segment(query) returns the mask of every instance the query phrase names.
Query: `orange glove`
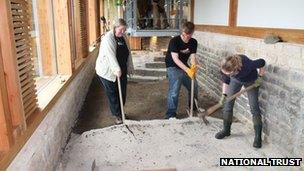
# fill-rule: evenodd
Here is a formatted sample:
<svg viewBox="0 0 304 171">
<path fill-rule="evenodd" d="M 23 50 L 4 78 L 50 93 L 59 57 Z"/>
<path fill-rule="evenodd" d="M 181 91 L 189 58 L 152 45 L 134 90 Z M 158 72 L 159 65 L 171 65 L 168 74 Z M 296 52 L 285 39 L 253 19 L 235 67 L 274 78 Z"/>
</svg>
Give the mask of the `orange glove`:
<svg viewBox="0 0 304 171">
<path fill-rule="evenodd" d="M 193 79 L 195 74 L 193 70 L 190 68 L 186 71 L 186 72 L 188 76 L 192 79 Z"/>
<path fill-rule="evenodd" d="M 196 73 L 198 68 L 197 69 L 197 65 L 193 64 L 192 64 L 190 68 L 188 69 L 186 73 L 187 73 L 190 78 L 193 79 Z"/>
<path fill-rule="evenodd" d="M 194 74 L 196 74 L 198 69 L 198 66 L 196 64 L 192 64 L 191 66 L 191 70 L 195 71 L 194 72 Z"/>
</svg>

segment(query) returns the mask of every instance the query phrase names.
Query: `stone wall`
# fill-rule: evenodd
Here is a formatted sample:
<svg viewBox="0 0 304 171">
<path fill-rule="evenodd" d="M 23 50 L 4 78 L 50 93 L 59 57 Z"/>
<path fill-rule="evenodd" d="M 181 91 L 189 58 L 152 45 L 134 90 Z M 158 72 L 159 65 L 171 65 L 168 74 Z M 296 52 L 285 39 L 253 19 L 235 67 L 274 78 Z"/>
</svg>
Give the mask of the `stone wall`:
<svg viewBox="0 0 304 171">
<path fill-rule="evenodd" d="M 74 126 L 76 119 L 84 101 L 92 79 L 94 75 L 95 71 L 94 66 L 96 57 L 98 50 L 96 50 L 93 55 L 74 79 L 66 89 L 65 91 L 50 111 L 49 111 L 44 119 L 24 146 L 7 169 L 12 171 L 19 170 L 55 170 L 61 155 L 68 139 L 72 126 Z"/>
<path fill-rule="evenodd" d="M 287 156 L 300 157 L 304 157 L 304 46 L 299 44 L 282 43 L 272 44 L 265 44 L 262 39 L 258 39 L 213 33 L 201 32 L 195 32 L 194 37 L 199 41 L 198 53 L 200 64 L 198 79 L 200 86 L 217 100 L 221 94 L 221 84 L 219 70 L 219 61 L 226 56 L 235 53 L 248 55 L 250 59 L 265 58 L 267 65 L 267 72 L 260 90 L 260 104 L 263 116 L 264 126 L 265 140 L 281 149 L 282 153 Z M 248 103 L 247 95 L 243 95 L 236 101 L 234 116 L 241 120 L 246 122 L 248 126 L 252 127 L 251 116 Z"/>
</svg>

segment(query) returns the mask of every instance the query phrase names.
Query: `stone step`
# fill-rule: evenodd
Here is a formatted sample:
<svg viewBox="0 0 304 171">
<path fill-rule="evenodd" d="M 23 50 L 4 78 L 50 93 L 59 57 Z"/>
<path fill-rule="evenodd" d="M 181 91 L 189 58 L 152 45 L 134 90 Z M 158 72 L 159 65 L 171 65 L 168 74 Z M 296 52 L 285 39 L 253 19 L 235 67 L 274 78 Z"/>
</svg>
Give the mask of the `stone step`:
<svg viewBox="0 0 304 171">
<path fill-rule="evenodd" d="M 147 63 L 145 64 L 146 68 L 166 68 L 166 64 L 163 62 L 156 62 L 154 63 Z"/>
<path fill-rule="evenodd" d="M 155 57 L 154 60 L 156 62 L 165 62 L 165 57 Z"/>
<path fill-rule="evenodd" d="M 149 76 L 145 76 L 133 75 L 133 76 L 128 78 L 128 81 L 131 82 L 154 82 L 166 79 L 166 78 L 165 76 L 159 77 Z"/>
<path fill-rule="evenodd" d="M 150 76 L 161 77 L 166 76 L 166 70 L 153 70 L 139 69 L 135 69 L 134 71 L 134 75 L 145 76 Z"/>
</svg>

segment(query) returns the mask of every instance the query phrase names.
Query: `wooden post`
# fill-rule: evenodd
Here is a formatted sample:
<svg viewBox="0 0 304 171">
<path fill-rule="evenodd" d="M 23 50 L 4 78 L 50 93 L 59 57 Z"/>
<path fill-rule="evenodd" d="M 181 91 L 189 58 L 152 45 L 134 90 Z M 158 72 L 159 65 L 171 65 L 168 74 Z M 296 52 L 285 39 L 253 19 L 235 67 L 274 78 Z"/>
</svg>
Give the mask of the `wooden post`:
<svg viewBox="0 0 304 171">
<path fill-rule="evenodd" d="M 236 27 L 237 25 L 237 12 L 238 4 L 238 0 L 230 0 L 229 11 L 229 26 L 232 27 Z"/>
<path fill-rule="evenodd" d="M 5 0 L 0 1 L 0 14 L 1 18 L 0 23 L 1 27 L 0 28 L 0 43 L 2 47 L 3 60 L 3 69 L 4 69 L 6 85 L 8 94 L 9 104 L 9 108 L 11 113 L 12 123 L 15 127 L 22 126 L 24 130 L 26 128 L 26 124 L 22 101 L 21 96 L 20 83 L 17 65 L 16 48 L 14 40 L 14 36 L 12 26 L 12 19 L 9 1 Z"/>
<path fill-rule="evenodd" d="M 104 13 L 104 0 L 99 0 L 99 2 L 100 8 L 99 6 L 100 12 L 100 16 L 98 19 L 98 20 L 100 23 L 100 35 L 104 34 L 105 30 L 104 29 L 104 24 L 99 20 L 101 19 L 99 18 L 103 16 L 104 17 L 105 16 Z"/>
<path fill-rule="evenodd" d="M 88 14 L 89 14 L 87 18 L 88 22 L 88 27 L 89 33 L 88 31 L 89 37 L 88 35 L 89 39 L 89 45 L 91 46 L 96 40 L 98 36 L 97 34 L 96 27 L 97 29 L 96 25 L 100 25 L 96 22 L 98 21 L 97 11 L 96 13 L 97 7 L 96 9 L 97 3 L 97 1 L 95 0 L 89 0 L 88 3 Z"/>
<path fill-rule="evenodd" d="M 44 76 L 48 76 L 53 75 L 57 73 L 56 69 L 56 64 L 54 60 L 55 56 L 55 51 L 52 37 L 53 35 L 52 18 L 52 12 L 51 3 L 47 0 L 38 0 L 37 3 L 37 10 L 39 30 L 39 38 L 41 54 L 42 67 L 42 71 Z"/>
<path fill-rule="evenodd" d="M 73 74 L 72 73 L 72 59 L 70 41 L 69 20 L 68 15 L 69 17 L 68 10 L 68 0 L 53 0 L 54 14 L 55 32 L 56 46 L 57 54 L 58 70 L 58 74 L 69 75 Z"/>
<path fill-rule="evenodd" d="M 194 10 L 195 0 L 191 0 L 190 3 L 191 7 L 190 5 L 190 21 L 194 23 Z"/>
<path fill-rule="evenodd" d="M 12 145 L 13 143 L 13 136 L 11 115 L 9 108 L 7 92 L 7 88 L 5 82 L 3 66 L 3 61 L 1 49 L 1 43 L 0 46 L 0 139 L 1 137 L 0 144 L 0 151 L 2 151 L 7 152 Z"/>
</svg>

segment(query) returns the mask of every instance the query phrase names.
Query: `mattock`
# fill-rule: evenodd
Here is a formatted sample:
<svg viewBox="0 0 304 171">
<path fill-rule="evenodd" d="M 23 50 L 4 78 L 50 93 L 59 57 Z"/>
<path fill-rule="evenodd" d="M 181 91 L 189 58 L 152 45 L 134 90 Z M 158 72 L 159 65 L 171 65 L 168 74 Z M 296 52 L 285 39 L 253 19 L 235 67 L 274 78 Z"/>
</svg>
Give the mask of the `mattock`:
<svg viewBox="0 0 304 171">
<path fill-rule="evenodd" d="M 217 104 L 213 106 L 208 109 L 206 110 L 208 111 L 204 111 L 198 114 L 198 117 L 202 118 L 204 120 L 206 116 L 209 116 L 215 112 L 222 107 L 222 105 L 218 103 L 219 104 Z M 227 98 L 226 102 L 225 103 L 229 102 L 235 99 L 244 93 L 256 87 L 256 86 L 257 85 L 253 84 L 249 86 L 244 89 L 243 89 L 231 96 Z"/>
</svg>

